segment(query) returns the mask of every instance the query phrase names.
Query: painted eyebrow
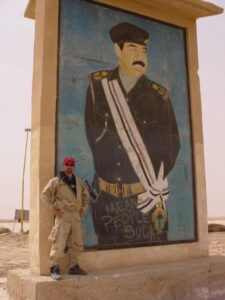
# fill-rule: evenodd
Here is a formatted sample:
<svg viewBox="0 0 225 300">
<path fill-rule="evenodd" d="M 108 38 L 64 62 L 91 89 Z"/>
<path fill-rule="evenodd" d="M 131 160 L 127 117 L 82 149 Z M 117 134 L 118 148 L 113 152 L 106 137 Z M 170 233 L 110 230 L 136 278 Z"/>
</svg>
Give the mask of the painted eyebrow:
<svg viewBox="0 0 225 300">
<path fill-rule="evenodd" d="M 128 46 L 130 47 L 137 48 L 137 46 L 133 44 L 129 44 Z M 144 51 L 145 50 L 147 50 L 149 49 L 145 46 L 143 46 Z"/>
<path fill-rule="evenodd" d="M 130 44 L 127 46 L 136 48 L 137 46 L 133 44 Z"/>
</svg>

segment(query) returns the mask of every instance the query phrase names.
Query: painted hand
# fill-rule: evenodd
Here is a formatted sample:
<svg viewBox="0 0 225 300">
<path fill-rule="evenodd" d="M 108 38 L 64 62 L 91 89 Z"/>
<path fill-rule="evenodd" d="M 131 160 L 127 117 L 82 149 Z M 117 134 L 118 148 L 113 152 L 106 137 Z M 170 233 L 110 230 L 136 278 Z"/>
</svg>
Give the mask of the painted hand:
<svg viewBox="0 0 225 300">
<path fill-rule="evenodd" d="M 86 199 L 90 198 L 89 197 L 89 193 L 87 189 L 83 189 L 82 192 L 82 197 Z"/>
</svg>

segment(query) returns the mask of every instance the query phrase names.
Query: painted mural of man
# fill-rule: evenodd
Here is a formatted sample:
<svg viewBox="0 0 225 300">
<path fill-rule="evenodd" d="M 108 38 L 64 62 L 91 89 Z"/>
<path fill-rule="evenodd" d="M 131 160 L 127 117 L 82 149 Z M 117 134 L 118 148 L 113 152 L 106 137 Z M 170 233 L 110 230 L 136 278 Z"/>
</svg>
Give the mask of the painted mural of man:
<svg viewBox="0 0 225 300">
<path fill-rule="evenodd" d="M 91 204 L 93 220 L 100 248 L 107 247 L 141 245 L 159 243 L 167 240 L 168 225 L 166 203 L 169 193 L 167 176 L 174 166 L 180 147 L 177 125 L 167 89 L 161 85 L 148 79 L 145 75 L 148 61 L 147 52 L 147 47 L 149 36 L 148 32 L 130 23 L 120 23 L 111 28 L 109 32 L 119 62 L 117 67 L 112 70 L 102 70 L 90 74 L 87 95 L 85 119 L 87 137 L 93 156 L 95 172 L 94 186 L 99 194 L 97 201 Z"/>
</svg>

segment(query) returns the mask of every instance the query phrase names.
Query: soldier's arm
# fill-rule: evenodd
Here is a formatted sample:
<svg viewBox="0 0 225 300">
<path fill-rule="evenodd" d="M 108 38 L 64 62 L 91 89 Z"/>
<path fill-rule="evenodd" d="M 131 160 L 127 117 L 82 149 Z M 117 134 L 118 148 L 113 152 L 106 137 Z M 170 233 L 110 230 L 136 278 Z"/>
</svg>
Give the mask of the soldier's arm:
<svg viewBox="0 0 225 300">
<path fill-rule="evenodd" d="M 54 178 L 50 180 L 47 185 L 46 185 L 41 193 L 41 199 L 46 205 L 52 209 L 55 209 L 55 202 L 56 184 L 56 179 Z"/>
<path fill-rule="evenodd" d="M 171 171 L 174 166 L 178 154 L 180 149 L 180 142 L 179 133 L 175 116 L 170 98 L 169 97 L 165 100 L 164 105 L 162 112 L 162 119 L 164 120 L 165 136 L 167 151 L 166 152 L 167 156 L 166 161 L 167 159 L 167 166 L 165 170 L 165 175 L 166 175 Z"/>
<path fill-rule="evenodd" d="M 155 133 L 153 137 L 156 139 L 155 144 L 159 146 L 157 146 L 157 154 L 158 166 L 159 168 L 162 160 L 164 163 L 164 176 L 167 176 L 174 166 L 180 147 L 180 141 L 178 129 L 177 124 L 169 94 L 168 90 L 166 88 L 155 82 L 151 82 L 151 87 L 154 91 L 155 99 L 157 100 L 156 104 L 155 104 L 157 108 L 156 112 L 157 116 L 157 121 L 158 125 L 155 129 Z"/>
<path fill-rule="evenodd" d="M 107 71 L 97 72 L 89 75 L 89 85 L 87 91 L 86 101 L 85 116 L 85 125 L 87 140 L 93 152 L 100 137 L 102 138 L 102 134 L 105 132 L 106 128 L 107 120 L 105 114 L 97 113 L 97 106 L 103 101 L 104 97 L 103 89 L 102 88 L 101 79 L 107 76 L 108 72 Z"/>
<path fill-rule="evenodd" d="M 89 86 L 87 92 L 86 100 L 85 115 L 85 127 L 87 139 L 92 150 L 95 144 L 96 134 L 95 132 L 97 127 L 97 125 L 95 113 L 95 103 L 93 97 L 94 97 L 93 93 L 94 93 L 90 85 Z"/>
</svg>

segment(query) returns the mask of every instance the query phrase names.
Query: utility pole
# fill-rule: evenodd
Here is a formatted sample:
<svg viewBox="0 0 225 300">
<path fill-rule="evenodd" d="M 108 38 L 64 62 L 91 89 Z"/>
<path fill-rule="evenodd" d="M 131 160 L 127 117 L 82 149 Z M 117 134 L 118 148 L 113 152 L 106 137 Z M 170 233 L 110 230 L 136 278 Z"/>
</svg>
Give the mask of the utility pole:
<svg viewBox="0 0 225 300">
<path fill-rule="evenodd" d="M 25 128 L 26 136 L 25 152 L 24 157 L 23 171 L 22 178 L 22 191 L 21 208 L 20 220 L 21 224 L 21 233 L 25 232 L 24 231 L 23 229 L 24 213 L 24 178 L 25 174 L 26 160 L 27 149 L 28 139 L 29 132 L 31 132 L 31 129 L 29 128 Z"/>
</svg>

